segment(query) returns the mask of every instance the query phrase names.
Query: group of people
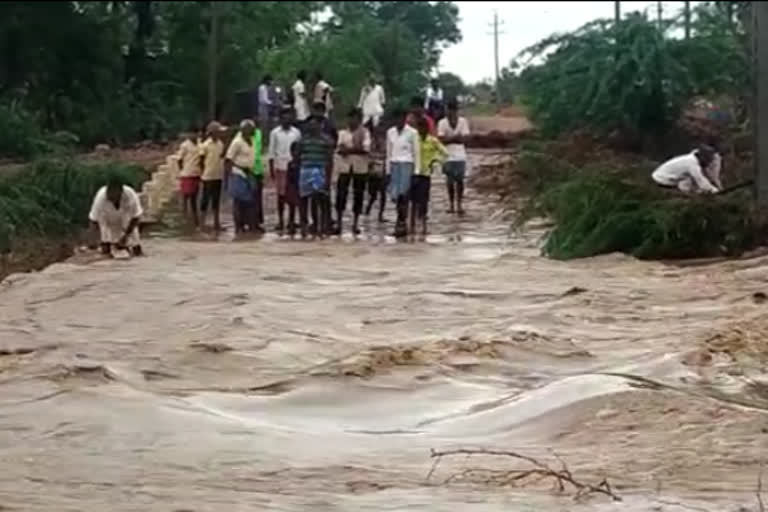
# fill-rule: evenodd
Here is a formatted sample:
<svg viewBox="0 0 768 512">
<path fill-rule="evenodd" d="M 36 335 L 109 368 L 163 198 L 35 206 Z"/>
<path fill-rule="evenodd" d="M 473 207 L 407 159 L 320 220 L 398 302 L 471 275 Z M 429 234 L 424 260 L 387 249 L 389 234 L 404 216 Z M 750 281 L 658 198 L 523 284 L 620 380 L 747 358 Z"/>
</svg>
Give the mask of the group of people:
<svg viewBox="0 0 768 512">
<path fill-rule="evenodd" d="M 396 204 L 397 218 L 394 235 L 401 238 L 416 230 L 416 222 L 426 234 L 432 175 L 439 168 L 445 173 L 451 213 L 463 214 L 464 181 L 467 165 L 464 140 L 469 134 L 468 121 L 459 115 L 457 102 L 452 100 L 443 105 L 442 96 L 435 98 L 436 85 L 431 91 L 432 97 L 413 97 L 409 111 L 393 109 L 385 115 L 386 98 L 382 87 L 372 76 L 361 90 L 358 106 L 348 111 L 343 129 L 337 129 L 329 113 L 333 89 L 319 74 L 312 103 L 307 113 L 303 79 L 306 73 L 300 72 L 294 85 L 292 103 L 281 107 L 279 125 L 263 136 L 263 128 L 249 119 L 243 120 L 228 147 L 224 148 L 225 128 L 215 120 L 208 124 L 205 136 L 198 139 L 191 133 L 185 135 L 178 152 L 180 189 L 185 216 L 196 226 L 205 226 L 208 210 L 212 211 L 214 228 L 221 229 L 220 209 L 223 190 L 231 197 L 235 233 L 261 233 L 265 232 L 263 199 L 266 174 L 275 187 L 277 198 L 277 232 L 322 237 L 342 232 L 347 205 L 351 196 L 353 233 L 360 234 L 359 220 L 363 213 L 369 216 L 378 200 L 378 220 L 385 223 L 386 195 Z M 438 110 L 446 116 L 438 120 L 432 117 Z"/>
</svg>

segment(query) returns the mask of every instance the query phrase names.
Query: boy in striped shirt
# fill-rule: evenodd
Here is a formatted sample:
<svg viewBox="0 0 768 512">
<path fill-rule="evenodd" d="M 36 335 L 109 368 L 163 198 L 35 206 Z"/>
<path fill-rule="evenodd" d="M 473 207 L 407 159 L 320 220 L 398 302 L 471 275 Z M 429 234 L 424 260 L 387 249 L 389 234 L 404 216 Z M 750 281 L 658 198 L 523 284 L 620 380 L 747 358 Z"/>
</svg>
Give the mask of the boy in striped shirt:
<svg viewBox="0 0 768 512">
<path fill-rule="evenodd" d="M 328 194 L 329 196 L 329 178 L 326 171 L 331 168 L 334 148 L 334 142 L 322 132 L 322 127 L 318 118 L 313 116 L 308 119 L 305 132 L 298 144 L 299 165 L 299 184 L 301 227 L 302 238 L 307 236 L 307 230 L 308 212 L 310 208 L 314 227 L 313 234 L 323 236 L 328 233 L 330 216 Z"/>
</svg>

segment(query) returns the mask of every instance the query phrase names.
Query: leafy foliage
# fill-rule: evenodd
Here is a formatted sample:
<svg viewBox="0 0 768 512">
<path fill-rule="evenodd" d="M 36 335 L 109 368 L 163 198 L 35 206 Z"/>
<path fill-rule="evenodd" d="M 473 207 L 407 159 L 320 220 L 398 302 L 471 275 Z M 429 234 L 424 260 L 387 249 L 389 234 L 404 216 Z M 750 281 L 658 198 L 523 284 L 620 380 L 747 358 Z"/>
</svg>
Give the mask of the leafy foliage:
<svg viewBox="0 0 768 512">
<path fill-rule="evenodd" d="M 629 15 L 617 25 L 605 19 L 590 23 L 571 33 L 553 36 L 524 51 L 520 56 L 518 65 L 537 60 L 542 62 L 524 69 L 519 75 L 523 101 L 539 127 L 551 135 L 582 128 L 604 133 L 615 132 L 657 144 L 670 132 L 689 100 L 697 94 L 742 94 L 748 82 L 748 61 L 739 36 L 739 27 L 728 23 L 726 17 L 714 15 L 716 6 L 706 5 L 698 9 L 690 40 L 668 38 L 658 24 L 639 14 Z"/>
<path fill-rule="evenodd" d="M 10 251 L 15 240 L 36 236 L 61 236 L 73 233 L 88 224 L 87 215 L 94 195 L 99 188 L 104 185 L 109 174 L 118 174 L 129 184 L 138 189 L 147 174 L 141 166 L 128 166 L 115 164 L 101 165 L 85 165 L 65 160 L 41 161 L 22 170 L 12 176 L 0 180 L 0 253 Z"/>
<path fill-rule="evenodd" d="M 423 84 L 424 74 L 437 63 L 443 44 L 459 41 L 458 8 L 450 2 L 329 2 L 307 1 L 224 2 L 138 1 L 52 1 L 35 3 L 12 1 L 0 3 L 0 104 L 14 113 L 1 127 L 22 127 L 18 135 L 0 130 L 0 155 L 26 157 L 45 144 L 44 133 L 63 131 L 74 133 L 85 146 L 101 142 L 122 144 L 148 138 L 162 139 L 206 120 L 208 99 L 209 43 L 214 8 L 220 25 L 217 47 L 217 104 L 224 104 L 236 91 L 254 87 L 265 73 L 277 75 L 285 86 L 290 84 L 299 69 L 322 69 L 344 102 L 354 103 L 369 71 L 379 72 L 389 93 L 396 97 Z M 328 8 L 331 19 L 320 21 Z"/>
</svg>

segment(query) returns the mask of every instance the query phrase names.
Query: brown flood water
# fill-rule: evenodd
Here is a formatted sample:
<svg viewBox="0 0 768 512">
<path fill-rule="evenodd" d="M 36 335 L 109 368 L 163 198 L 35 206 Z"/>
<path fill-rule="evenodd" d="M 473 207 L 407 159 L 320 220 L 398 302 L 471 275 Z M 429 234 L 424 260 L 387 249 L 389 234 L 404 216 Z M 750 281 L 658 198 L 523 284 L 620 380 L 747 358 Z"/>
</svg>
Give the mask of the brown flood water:
<svg viewBox="0 0 768 512">
<path fill-rule="evenodd" d="M 0 285 L 0 448 L 0 509 L 31 511 L 398 511 L 621 510 L 626 511 L 757 510 L 756 483 L 768 439 L 760 344 L 768 331 L 755 322 L 733 332 L 732 324 L 761 316 L 767 306 L 755 303 L 751 294 L 766 290 L 767 258 L 683 269 L 614 255 L 573 262 L 550 261 L 539 256 L 537 229 L 514 235 L 496 204 L 470 191 L 469 214 L 462 220 L 447 216 L 441 178 L 433 187 L 432 235 L 425 242 L 395 243 L 371 222 L 365 235 L 305 244 L 269 235 L 260 241 L 215 243 L 168 238 L 146 240 L 147 258 L 128 261 L 70 261 L 34 274 L 12 276 Z M 558 466 L 554 453 L 565 461 L 576 478 L 594 484 L 606 477 L 625 501 L 618 504 L 599 496 L 582 502 L 552 493 L 548 482 L 517 488 L 498 488 L 467 480 L 441 485 L 451 475 L 470 467 L 500 468 L 507 460 L 447 458 L 427 482 L 431 451 L 460 447 L 514 450 Z M 721 331 L 707 351 L 703 340 Z"/>
</svg>

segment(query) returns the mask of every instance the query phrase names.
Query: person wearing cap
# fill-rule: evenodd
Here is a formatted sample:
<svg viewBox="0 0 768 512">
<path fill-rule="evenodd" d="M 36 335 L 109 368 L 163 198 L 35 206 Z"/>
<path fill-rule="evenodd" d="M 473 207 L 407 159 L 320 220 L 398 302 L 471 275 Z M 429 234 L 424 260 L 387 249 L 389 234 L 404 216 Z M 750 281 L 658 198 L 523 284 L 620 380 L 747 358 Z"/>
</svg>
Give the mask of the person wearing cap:
<svg viewBox="0 0 768 512">
<path fill-rule="evenodd" d="M 715 160 L 716 152 L 711 146 L 702 145 L 690 153 L 672 158 L 656 168 L 652 174 L 652 178 L 655 183 L 666 188 L 676 188 L 685 193 L 703 193 L 714 194 L 721 190 L 706 177 L 706 173 Z"/>
<path fill-rule="evenodd" d="M 232 211 L 236 235 L 248 231 L 256 231 L 255 216 L 252 212 L 254 199 L 254 180 L 252 170 L 255 160 L 255 151 L 253 145 L 253 138 L 255 130 L 255 123 L 249 119 L 245 119 L 240 124 L 240 129 L 231 142 L 225 154 L 224 175 L 228 192 L 233 201 Z"/>
<path fill-rule="evenodd" d="M 206 136 L 200 147 L 200 155 L 203 172 L 202 177 L 202 195 L 200 208 L 201 214 L 201 226 L 205 226 L 206 217 L 209 207 L 212 209 L 214 218 L 214 230 L 221 231 L 220 213 L 221 195 L 224 171 L 223 162 L 224 145 L 223 141 L 224 127 L 216 121 L 212 121 L 207 125 Z"/>
</svg>

